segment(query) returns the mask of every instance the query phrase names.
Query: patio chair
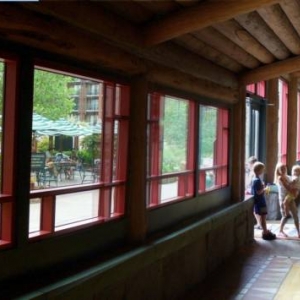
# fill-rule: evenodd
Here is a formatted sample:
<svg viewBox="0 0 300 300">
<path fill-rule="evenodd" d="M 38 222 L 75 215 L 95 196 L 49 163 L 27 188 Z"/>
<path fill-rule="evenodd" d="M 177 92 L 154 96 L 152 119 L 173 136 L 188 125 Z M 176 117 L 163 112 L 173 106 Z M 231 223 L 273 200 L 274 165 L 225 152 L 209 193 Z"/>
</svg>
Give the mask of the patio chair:
<svg viewBox="0 0 300 300">
<path fill-rule="evenodd" d="M 54 174 L 50 168 L 46 167 L 42 168 L 44 169 L 40 169 L 39 173 L 38 171 L 37 179 L 38 185 L 43 185 L 44 187 L 47 186 L 51 186 L 51 182 L 54 182 L 57 187 L 58 185 L 58 178 L 57 174 Z"/>
<path fill-rule="evenodd" d="M 80 168 L 79 171 L 80 173 L 81 183 L 87 182 L 91 182 L 93 183 L 98 181 L 99 179 L 99 164 L 93 165 L 83 163 Z"/>
</svg>

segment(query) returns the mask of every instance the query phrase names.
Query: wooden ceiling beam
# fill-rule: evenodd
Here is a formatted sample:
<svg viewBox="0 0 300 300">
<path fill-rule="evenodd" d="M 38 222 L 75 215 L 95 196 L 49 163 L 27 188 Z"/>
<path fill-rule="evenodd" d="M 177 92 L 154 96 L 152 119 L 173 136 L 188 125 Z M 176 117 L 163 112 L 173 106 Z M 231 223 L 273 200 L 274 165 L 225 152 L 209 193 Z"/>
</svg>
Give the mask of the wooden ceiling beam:
<svg viewBox="0 0 300 300">
<path fill-rule="evenodd" d="M 233 89 L 222 86 L 210 81 L 203 79 L 196 78 L 192 76 L 186 74 L 174 69 L 160 66 L 155 66 L 154 68 L 150 67 L 148 73 L 147 71 L 146 77 L 150 82 L 158 85 L 162 85 L 174 89 L 183 91 L 190 94 L 201 95 L 202 97 L 206 97 L 216 99 L 220 102 L 228 104 L 234 104 L 238 102 L 238 89 Z"/>
<path fill-rule="evenodd" d="M 195 6 L 187 8 L 184 10 L 177 13 L 173 13 L 169 16 L 153 22 L 144 29 L 145 41 L 145 45 L 150 46 L 172 39 L 181 35 L 196 31 L 214 24 L 228 20 L 238 15 L 248 13 L 264 6 L 274 4 L 279 2 L 279 0 L 238 0 L 234 1 L 205 2 Z"/>
<path fill-rule="evenodd" d="M 300 35 L 300 5 L 299 1 L 295 0 L 285 0 L 280 2 L 280 5 L 283 10 L 288 17 L 293 26 L 299 35 Z"/>
<path fill-rule="evenodd" d="M 214 61 L 219 65 L 235 73 L 240 73 L 243 69 L 244 67 L 235 60 L 228 56 L 224 55 L 219 51 L 201 41 L 191 34 L 187 35 L 185 35 L 176 39 L 176 43 L 182 46 L 183 47 L 188 47 L 189 50 L 193 52 L 202 57 L 207 57 L 208 60 L 213 61 Z"/>
<path fill-rule="evenodd" d="M 78 28 L 73 27 L 64 22 L 57 19 L 30 11 L 15 3 L 15 5 L 0 3 L 0 35 L 2 39 L 26 45 L 30 47 L 53 53 L 79 60 L 107 69 L 111 68 L 118 72 L 122 72 L 126 71 L 129 75 L 142 73 L 146 71 L 145 65 L 142 59 L 128 52 L 104 42 L 103 39 L 90 38 L 91 36 Z"/>
<path fill-rule="evenodd" d="M 257 12 L 253 12 L 244 15 L 236 16 L 235 20 L 244 28 L 262 45 L 271 53 L 278 59 L 282 60 L 287 58 L 291 54 L 287 48 L 278 37 L 268 26 L 265 22 Z"/>
<path fill-rule="evenodd" d="M 275 57 L 260 43 L 236 21 L 232 19 L 228 21 L 219 23 L 212 26 L 224 35 L 234 43 L 238 45 L 257 59 L 262 63 L 266 64 L 271 63 L 275 61 Z"/>
<path fill-rule="evenodd" d="M 260 62 L 242 48 L 237 45 L 229 39 L 214 28 L 212 27 L 208 27 L 194 33 L 193 35 L 202 40 L 204 43 L 209 44 L 212 48 L 219 49 L 223 53 L 235 60 L 245 67 L 249 69 L 253 69 L 259 66 Z"/>
<path fill-rule="evenodd" d="M 40 14 L 48 14 L 54 18 L 65 22 L 92 34 L 93 38 L 100 41 L 103 37 L 113 45 L 118 47 L 127 52 L 140 58 L 159 63 L 165 66 L 174 68 L 198 78 L 205 79 L 218 83 L 227 87 L 236 88 L 238 84 L 237 78 L 232 72 L 196 55 L 195 54 L 169 42 L 158 46 L 146 49 L 140 46 L 140 40 L 135 28 L 130 23 L 104 11 L 100 5 L 94 4 L 77 2 L 73 3 L 67 2 L 58 3 L 44 2 L 39 4 L 31 3 L 22 4 L 25 15 L 26 8 L 31 10 Z M 103 50 L 99 48 L 99 56 Z M 44 32 L 42 25 L 40 31 Z M 74 18 L 74 12 L 76 12 L 76 18 Z M 52 38 L 56 35 L 52 33 Z M 89 18 L 85 18 L 88 14 Z"/>
<path fill-rule="evenodd" d="M 240 75 L 239 79 L 239 83 L 243 85 L 245 85 L 257 82 L 264 80 L 267 80 L 279 77 L 284 74 L 288 74 L 300 71 L 300 56 L 298 56 L 293 58 L 263 66 L 254 70 L 252 70 Z"/>
<path fill-rule="evenodd" d="M 170 42 L 148 50 L 143 58 L 121 48 L 105 42 L 105 40 L 91 34 L 57 19 L 50 17 L 45 18 L 45 16 L 16 5 L 0 4 L 0 33 L 1 39 L 24 45 L 32 48 L 75 60 L 88 66 L 119 73 L 127 77 L 148 73 L 150 64 L 152 74 L 159 74 L 152 65 L 159 66 L 160 73 L 165 68 L 172 69 L 176 74 L 176 69 L 180 71 L 181 81 L 183 85 L 191 82 L 193 77 L 195 83 L 199 79 L 203 87 L 207 85 L 212 87 L 216 85 L 221 86 L 225 86 L 224 91 L 237 88 L 238 84 L 237 77 L 231 72 L 193 54 Z M 172 82 L 176 81 L 175 74 Z M 184 80 L 184 75 L 188 78 Z M 232 99 L 231 95 L 227 96 Z"/>
<path fill-rule="evenodd" d="M 233 88 L 237 88 L 238 84 L 237 76 L 232 72 L 213 63 L 203 58 L 198 55 L 186 50 L 178 45 L 171 42 L 167 42 L 163 44 L 153 48 L 149 48 L 148 51 L 143 51 L 143 57 L 151 61 L 180 71 L 193 76 L 196 78 L 209 80 L 220 85 L 227 87 Z"/>
<path fill-rule="evenodd" d="M 286 15 L 281 8 L 280 5 L 273 5 L 275 6 L 266 7 L 259 9 L 258 12 L 263 19 L 281 40 L 285 45 L 293 54 L 298 55 L 300 54 L 300 39 L 298 34 L 289 20 Z"/>
<path fill-rule="evenodd" d="M 142 45 L 143 41 L 139 31 L 128 22 L 104 9 L 96 2 L 74 1 L 66 1 L 62 2 L 56 1 L 50 2 L 28 3 L 22 4 L 23 7 L 42 14 L 47 14 L 47 16 L 52 16 L 53 18 L 61 20 L 97 35 L 107 38 L 108 40 L 112 40 L 120 46 L 130 47 L 132 45 Z M 74 13 L 76 13 L 76 17 L 74 17 Z"/>
</svg>

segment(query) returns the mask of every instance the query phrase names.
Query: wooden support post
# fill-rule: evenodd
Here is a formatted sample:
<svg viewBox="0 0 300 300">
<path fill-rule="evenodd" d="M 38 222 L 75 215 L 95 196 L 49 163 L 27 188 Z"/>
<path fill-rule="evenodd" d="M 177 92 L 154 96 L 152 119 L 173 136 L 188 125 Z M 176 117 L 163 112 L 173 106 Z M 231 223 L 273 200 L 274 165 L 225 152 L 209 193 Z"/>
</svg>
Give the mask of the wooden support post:
<svg viewBox="0 0 300 300">
<path fill-rule="evenodd" d="M 266 115 L 266 167 L 265 174 L 267 182 L 274 182 L 274 171 L 277 163 L 278 157 L 278 124 L 279 120 L 278 113 L 279 106 L 278 87 L 278 78 L 272 79 L 267 82 L 267 99 L 268 103 Z"/>
<path fill-rule="evenodd" d="M 246 92 L 245 87 L 241 87 L 239 94 L 239 102 L 233 106 L 233 111 L 232 124 L 231 129 L 233 127 L 231 140 L 232 140 L 232 188 L 232 198 L 234 203 L 238 202 L 244 199 L 245 191 L 245 114 Z"/>
<path fill-rule="evenodd" d="M 297 83 L 298 81 L 296 77 L 292 77 L 291 80 L 288 85 L 288 117 L 287 122 L 288 120 L 287 131 L 287 165 L 289 170 L 291 170 L 292 166 L 294 165 L 296 160 L 297 142 L 297 107 L 297 98 L 298 90 Z"/>
<path fill-rule="evenodd" d="M 34 63 L 32 57 L 30 55 L 22 57 L 18 65 L 18 70 L 16 74 L 16 80 L 17 84 L 16 89 L 18 97 L 17 104 L 18 111 L 15 117 L 19 124 L 18 131 L 12 131 L 16 139 L 16 166 L 18 166 L 18 171 L 14 173 L 17 174 L 15 188 L 16 204 L 14 214 L 14 216 L 16 243 L 20 249 L 24 244 L 28 244 L 29 211 L 30 210 L 29 201 L 23 201 L 23 199 L 28 199 L 30 186 L 30 172 L 31 150 L 31 141 L 32 135 L 31 126 L 32 120 L 34 77 Z"/>
<path fill-rule="evenodd" d="M 143 242 L 146 237 L 147 228 L 146 213 L 146 178 L 147 138 L 147 99 L 148 87 L 147 82 L 143 76 L 137 77 L 139 78 L 134 79 L 131 88 L 131 95 L 130 112 L 131 112 L 129 143 L 129 162 L 128 166 L 129 170 L 128 177 L 128 185 L 126 198 L 127 200 L 127 211 L 129 219 L 129 234 L 128 239 L 130 243 L 137 244 Z"/>
</svg>

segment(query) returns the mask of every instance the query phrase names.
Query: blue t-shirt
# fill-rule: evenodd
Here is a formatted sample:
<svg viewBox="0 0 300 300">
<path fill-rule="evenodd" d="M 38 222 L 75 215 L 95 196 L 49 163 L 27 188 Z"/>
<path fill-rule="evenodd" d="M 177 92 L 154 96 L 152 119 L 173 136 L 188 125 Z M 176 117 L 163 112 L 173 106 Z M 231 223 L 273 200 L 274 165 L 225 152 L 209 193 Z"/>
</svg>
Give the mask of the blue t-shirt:
<svg viewBox="0 0 300 300">
<path fill-rule="evenodd" d="M 251 189 L 252 195 L 254 195 L 254 208 L 256 213 L 259 214 L 267 214 L 266 205 L 265 193 L 258 194 L 257 192 L 261 190 L 263 188 L 263 184 L 262 180 L 258 177 L 254 177 L 252 180 L 252 184 Z"/>
</svg>

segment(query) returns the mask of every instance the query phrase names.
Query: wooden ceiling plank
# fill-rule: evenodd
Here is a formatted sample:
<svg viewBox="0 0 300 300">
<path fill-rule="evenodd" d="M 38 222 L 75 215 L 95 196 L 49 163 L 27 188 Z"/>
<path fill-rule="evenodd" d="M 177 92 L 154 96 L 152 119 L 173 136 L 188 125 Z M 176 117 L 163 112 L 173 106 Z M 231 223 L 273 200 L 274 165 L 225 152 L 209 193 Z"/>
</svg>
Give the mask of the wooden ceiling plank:
<svg viewBox="0 0 300 300">
<path fill-rule="evenodd" d="M 290 54 L 289 50 L 286 47 L 282 42 L 267 25 L 257 12 L 253 12 L 245 15 L 235 16 L 235 20 L 244 28 L 260 43 L 278 59 L 282 60 L 288 58 Z"/>
<path fill-rule="evenodd" d="M 0 35 L 7 40 L 19 43 L 49 52 L 55 53 L 86 62 L 106 68 L 110 67 L 119 71 L 126 71 L 130 74 L 145 72 L 145 65 L 141 59 L 128 52 L 112 46 L 99 39 L 92 38 L 88 33 L 83 33 L 80 29 L 70 26 L 64 22 L 58 20 L 51 17 L 46 18 L 42 15 L 27 10 L 20 6 L 2 3 L 0 6 Z"/>
<path fill-rule="evenodd" d="M 113 14 L 99 6 L 97 2 L 91 2 L 87 3 L 83 1 L 77 1 L 75 2 L 53 2 L 31 3 L 22 4 L 24 7 L 40 13 L 49 15 L 53 17 L 66 22 L 75 26 L 117 42 L 120 46 L 124 45 L 128 46 L 133 44 L 138 45 L 142 45 L 142 39 L 138 30 L 130 23 L 114 14 Z M 76 19 L 74 16 L 74 12 L 76 12 Z"/>
<path fill-rule="evenodd" d="M 235 73 L 239 73 L 245 68 L 236 61 L 225 55 L 219 51 L 206 44 L 192 35 L 193 34 L 187 34 L 189 35 L 184 35 L 175 39 L 175 43 L 176 43 L 185 48 L 217 64 L 218 65 Z"/>
<path fill-rule="evenodd" d="M 173 0 L 176 2 L 181 6 L 183 7 L 187 7 L 192 6 L 196 4 L 200 4 L 198 3 L 202 0 L 198 1 L 200 0 Z"/>
<path fill-rule="evenodd" d="M 233 42 L 240 46 L 243 49 L 249 53 L 254 57 L 261 62 L 265 64 L 271 63 L 275 61 L 275 57 L 264 47 L 236 21 L 232 19 L 231 20 L 213 25 L 213 27 Z"/>
<path fill-rule="evenodd" d="M 212 27 L 209 27 L 196 32 L 193 35 L 200 39 L 204 42 L 208 44 L 212 47 L 220 51 L 238 62 L 247 68 L 252 69 L 257 67 L 261 64 L 257 59 L 252 56 L 247 52 L 218 31 Z"/>
<path fill-rule="evenodd" d="M 177 10 L 179 6 L 176 2 L 172 0 L 156 1 L 132 0 L 136 3 L 137 3 L 148 10 L 157 15 L 163 15 Z"/>
<path fill-rule="evenodd" d="M 117 0 L 111 1 L 77 1 L 71 0 L 71 4 L 72 6 L 78 2 L 83 2 L 83 5 L 88 6 L 93 5 L 96 10 L 102 10 L 103 7 L 109 14 L 113 14 L 123 18 L 123 19 L 131 22 L 135 24 L 140 24 L 146 21 L 153 16 L 152 12 L 139 5 L 130 0 L 122 1 L 115 1 Z M 59 2 L 63 3 L 63 1 L 59 0 Z"/>
<path fill-rule="evenodd" d="M 273 5 L 275 6 L 266 7 L 259 9 L 258 12 L 260 15 L 269 26 L 272 29 L 285 45 L 293 54 L 298 55 L 300 54 L 300 38 L 298 34 L 279 5 Z"/>
<path fill-rule="evenodd" d="M 144 29 L 145 41 L 145 45 L 150 46 L 172 39 L 181 35 L 199 30 L 219 22 L 222 22 L 241 14 L 248 13 L 266 5 L 271 5 L 279 2 L 279 0 L 244 0 L 242 1 L 238 0 L 236 1 L 230 1 L 210 2 L 200 3 L 199 5 L 190 7 L 176 13 L 172 13 L 169 17 L 165 17 L 159 20 L 154 21 Z"/>
<path fill-rule="evenodd" d="M 178 69 L 178 70 L 198 78 L 210 80 L 214 82 L 227 87 L 236 88 L 238 83 L 236 75 L 232 72 L 221 67 L 197 55 L 190 51 L 188 51 L 172 42 L 167 42 L 155 47 L 149 48 L 148 51 L 144 52 L 144 57 L 152 61 L 174 69 Z"/>
<path fill-rule="evenodd" d="M 172 43 L 165 43 L 157 47 L 148 49 L 145 52 L 138 48 L 133 51 L 127 51 L 106 42 L 102 39 L 88 32 L 84 32 L 78 28 L 69 25 L 65 22 L 50 17 L 46 18 L 42 15 L 19 6 L 6 4 L 0 4 L 0 11 L 1 16 L 0 23 L 0 34 L 8 40 L 23 43 L 26 45 L 54 53 L 81 60 L 106 69 L 111 68 L 129 75 L 132 75 L 146 72 L 145 65 L 145 59 L 162 64 L 169 67 L 176 68 L 183 72 L 199 78 L 204 78 L 228 87 L 236 88 L 238 84 L 237 78 L 233 73 L 184 49 Z"/>
<path fill-rule="evenodd" d="M 146 76 L 149 81 L 155 84 L 162 85 L 178 90 L 184 91 L 190 94 L 200 95 L 206 97 L 212 98 L 224 103 L 229 104 L 233 104 L 238 102 L 238 89 L 233 89 L 224 87 L 210 81 L 203 79 L 199 79 L 188 75 L 179 71 L 174 70 L 170 68 L 155 66 L 152 70 L 151 66 Z"/>
<path fill-rule="evenodd" d="M 267 80 L 279 77 L 284 74 L 288 74 L 300 71 L 300 56 L 299 56 L 292 58 L 282 61 L 277 62 L 257 68 L 257 69 L 249 71 L 245 73 L 240 75 L 239 80 L 240 84 L 246 85 L 264 80 Z"/>
<path fill-rule="evenodd" d="M 283 10 L 288 17 L 293 26 L 299 35 L 300 35 L 300 5 L 299 1 L 295 0 L 285 0 L 281 2 L 280 5 Z"/>
<path fill-rule="evenodd" d="M 115 45 L 122 48 L 124 50 L 136 55 L 141 58 L 145 58 L 155 62 L 159 62 L 166 66 L 171 66 L 179 69 L 198 78 L 211 79 L 214 83 L 219 79 L 221 85 L 237 87 L 237 79 L 232 73 L 207 60 L 200 58 L 191 52 L 183 49 L 179 50 L 177 45 L 175 48 L 165 44 L 159 45 L 154 48 L 144 48 L 140 46 L 141 42 L 139 34 L 131 24 L 108 12 L 101 10 L 101 6 L 97 8 L 93 5 L 84 5 L 77 2 L 70 6 L 63 3 L 56 5 L 47 2 L 46 5 L 41 6 L 32 4 L 23 5 L 41 13 L 47 12 L 52 16 L 60 19 L 75 26 L 83 29 L 100 37 L 104 37 L 109 40 Z M 74 19 L 74 10 L 79 12 Z M 218 75 L 213 73 L 222 74 L 222 78 Z M 200 62 L 203 67 L 199 67 Z M 85 17 L 89 14 L 89 18 Z"/>
</svg>

